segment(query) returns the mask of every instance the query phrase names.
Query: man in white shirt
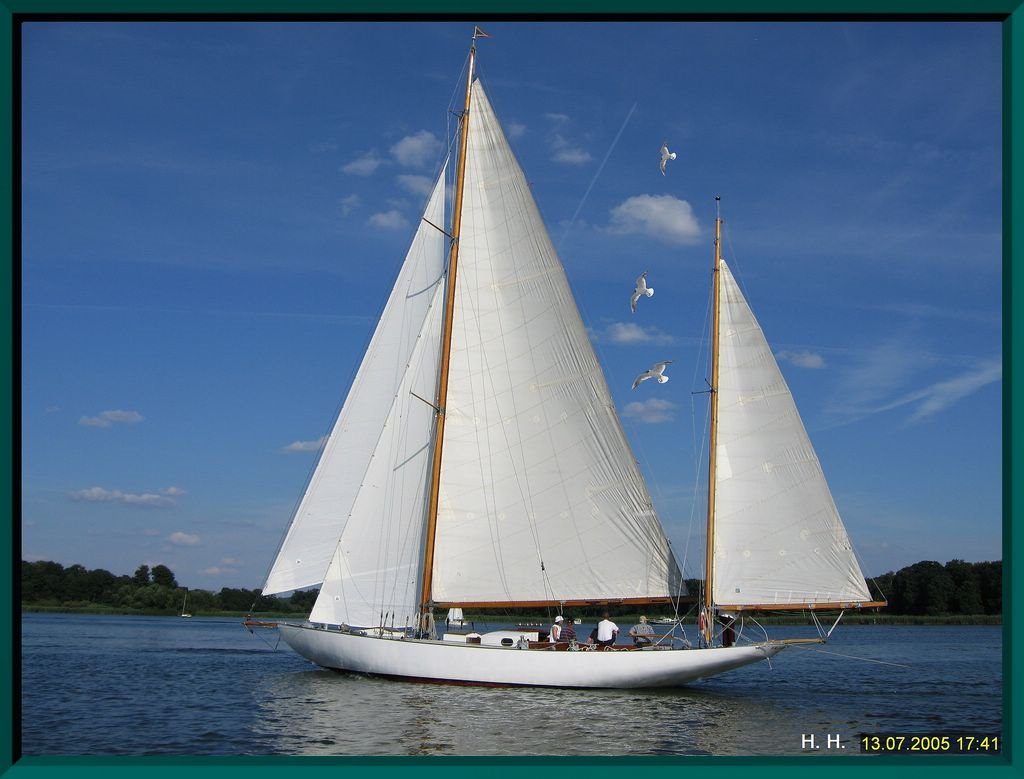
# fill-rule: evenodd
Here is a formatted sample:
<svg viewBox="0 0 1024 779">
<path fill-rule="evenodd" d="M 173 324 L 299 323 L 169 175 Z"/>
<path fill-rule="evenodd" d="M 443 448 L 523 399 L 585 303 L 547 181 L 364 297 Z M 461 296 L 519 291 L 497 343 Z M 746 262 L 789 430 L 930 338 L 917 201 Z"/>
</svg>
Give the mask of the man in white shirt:
<svg viewBox="0 0 1024 779">
<path fill-rule="evenodd" d="M 559 641 L 561 630 L 561 624 L 563 621 L 563 617 L 559 615 L 555 617 L 554 623 L 551 626 L 549 633 L 549 642 L 554 643 Z"/>
<path fill-rule="evenodd" d="M 602 647 L 611 646 L 615 642 L 619 629 L 617 625 L 609 619 L 609 612 L 603 612 L 602 619 L 597 626 L 597 630 L 596 643 Z"/>
</svg>

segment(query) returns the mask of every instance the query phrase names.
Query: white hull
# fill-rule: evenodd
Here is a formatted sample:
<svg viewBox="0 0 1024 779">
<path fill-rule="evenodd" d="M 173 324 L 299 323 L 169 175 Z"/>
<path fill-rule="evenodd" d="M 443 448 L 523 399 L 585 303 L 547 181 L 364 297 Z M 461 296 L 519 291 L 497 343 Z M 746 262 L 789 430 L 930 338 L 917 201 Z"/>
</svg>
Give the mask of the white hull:
<svg viewBox="0 0 1024 779">
<path fill-rule="evenodd" d="M 545 651 L 437 641 L 383 638 L 331 631 L 310 626 L 281 623 L 279 629 L 282 637 L 297 653 L 324 668 L 427 681 L 502 686 L 536 686 L 594 688 L 641 688 L 678 686 L 772 657 L 786 645 L 776 642 L 726 648 L 617 651 Z"/>
</svg>

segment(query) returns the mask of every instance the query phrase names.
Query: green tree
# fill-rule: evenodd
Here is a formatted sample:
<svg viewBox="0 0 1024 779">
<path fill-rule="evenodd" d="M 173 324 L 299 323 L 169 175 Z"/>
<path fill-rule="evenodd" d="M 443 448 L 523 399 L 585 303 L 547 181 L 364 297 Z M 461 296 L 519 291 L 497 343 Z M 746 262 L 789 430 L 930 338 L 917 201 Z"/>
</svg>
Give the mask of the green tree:
<svg viewBox="0 0 1024 779">
<path fill-rule="evenodd" d="M 954 589 L 952 579 L 944 567 L 936 561 L 922 561 L 899 571 L 894 578 L 893 587 L 900 613 L 916 615 L 937 615 L 948 613 L 950 597 Z"/>
<path fill-rule="evenodd" d="M 992 562 L 984 562 L 975 564 L 979 582 L 980 593 L 985 614 L 1002 614 L 1002 564 L 1000 560 Z"/>
<path fill-rule="evenodd" d="M 261 606 L 266 600 L 262 598 L 259 590 L 250 590 L 230 588 L 222 588 L 216 597 L 222 610 L 235 611 L 248 611 L 257 602 L 256 610 L 260 610 Z"/>
<path fill-rule="evenodd" d="M 49 561 L 26 562 L 22 561 L 21 597 L 23 601 L 34 602 L 52 600 L 59 600 L 63 592 L 64 569 L 61 564 Z"/>
<path fill-rule="evenodd" d="M 188 592 L 188 607 L 190 612 L 194 614 L 206 613 L 218 610 L 214 594 L 206 590 L 190 589 Z"/>
<path fill-rule="evenodd" d="M 319 588 L 308 590 L 301 590 L 293 592 L 287 601 L 293 610 L 300 612 L 307 612 L 311 611 L 319 592 Z"/>
<path fill-rule="evenodd" d="M 946 569 L 949 573 L 953 584 L 953 592 L 950 602 L 951 613 L 970 615 L 984 614 L 984 610 L 977 569 L 974 564 L 955 559 L 946 563 Z"/>
<path fill-rule="evenodd" d="M 147 585 L 151 582 L 149 565 L 142 564 L 137 568 L 132 578 L 134 583 L 139 586 L 143 586 Z"/>
<path fill-rule="evenodd" d="M 892 571 L 867 580 L 870 595 L 872 600 L 881 601 L 888 601 L 888 608 L 891 612 L 894 608 L 893 597 L 893 579 L 895 575 Z"/>
<path fill-rule="evenodd" d="M 136 609 L 154 611 L 163 611 L 174 613 L 180 606 L 176 590 L 154 583 L 136 589 L 132 595 L 131 606 Z"/>
<path fill-rule="evenodd" d="M 174 574 L 167 566 L 161 564 L 153 567 L 151 572 L 152 578 L 152 582 L 161 586 L 168 587 L 174 589 L 178 587 Z"/>
</svg>

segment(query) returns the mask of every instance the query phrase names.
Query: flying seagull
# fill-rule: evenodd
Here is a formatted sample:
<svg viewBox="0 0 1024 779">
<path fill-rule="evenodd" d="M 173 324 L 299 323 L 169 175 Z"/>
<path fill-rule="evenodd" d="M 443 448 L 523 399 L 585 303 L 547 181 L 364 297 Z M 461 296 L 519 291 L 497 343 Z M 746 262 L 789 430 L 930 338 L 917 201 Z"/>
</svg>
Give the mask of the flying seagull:
<svg viewBox="0 0 1024 779">
<path fill-rule="evenodd" d="M 652 297 L 654 293 L 654 288 L 647 286 L 646 281 L 647 272 L 645 271 L 636 279 L 635 288 L 631 297 L 631 311 L 635 313 L 638 300 L 641 296 Z"/>
<path fill-rule="evenodd" d="M 675 152 L 670 152 L 667 146 L 667 142 L 664 142 L 660 150 L 660 167 L 662 175 L 666 175 L 666 165 L 669 160 L 675 160 L 677 156 Z"/>
<path fill-rule="evenodd" d="M 634 390 L 645 380 L 653 378 L 657 379 L 658 383 L 662 384 L 669 381 L 669 377 L 664 375 L 664 370 L 672 361 L 669 360 L 657 363 L 650 369 L 638 375 L 634 381 L 632 388 Z"/>
</svg>

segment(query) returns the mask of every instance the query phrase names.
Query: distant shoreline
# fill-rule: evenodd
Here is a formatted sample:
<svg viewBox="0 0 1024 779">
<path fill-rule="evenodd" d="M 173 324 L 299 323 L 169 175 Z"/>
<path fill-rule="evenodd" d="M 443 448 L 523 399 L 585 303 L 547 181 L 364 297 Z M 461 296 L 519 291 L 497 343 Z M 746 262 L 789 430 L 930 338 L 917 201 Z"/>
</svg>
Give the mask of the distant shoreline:
<svg viewBox="0 0 1024 779">
<path fill-rule="evenodd" d="M 1002 625 L 1001 615 L 946 615 L 942 616 L 867 614 L 848 614 L 843 617 L 841 624 L 846 625 Z M 22 614 L 33 613 L 83 614 L 105 615 L 181 617 L 177 614 L 162 611 L 121 609 L 99 606 L 74 608 L 21 603 Z M 278 614 L 268 613 L 249 614 L 245 612 L 212 611 L 195 613 L 193 617 L 212 617 L 245 619 L 248 615 L 260 620 L 305 620 L 305 615 L 282 613 Z M 757 622 L 768 625 L 809 625 L 814 624 L 809 618 L 771 616 L 757 618 Z M 486 623 L 511 621 L 494 615 L 477 615 L 466 618 L 467 627 L 475 622 Z M 545 617 L 524 615 L 524 619 L 544 621 Z M 631 620 L 621 616 L 615 618 L 624 624 Z M 693 621 L 689 620 L 683 625 L 692 625 Z"/>
</svg>

